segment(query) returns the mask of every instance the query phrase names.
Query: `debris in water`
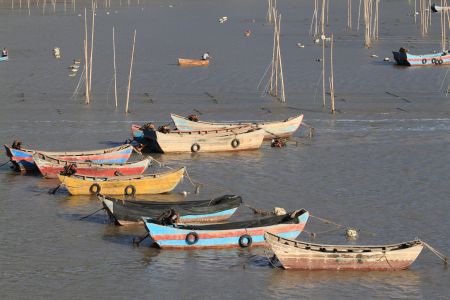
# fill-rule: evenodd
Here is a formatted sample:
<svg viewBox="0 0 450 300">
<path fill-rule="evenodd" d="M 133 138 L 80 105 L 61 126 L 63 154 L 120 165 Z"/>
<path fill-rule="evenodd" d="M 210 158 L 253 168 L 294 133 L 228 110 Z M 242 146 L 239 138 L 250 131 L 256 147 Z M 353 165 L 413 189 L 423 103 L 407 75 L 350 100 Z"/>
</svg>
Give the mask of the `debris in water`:
<svg viewBox="0 0 450 300">
<path fill-rule="evenodd" d="M 249 37 L 252 33 L 250 29 L 248 29 L 244 31 L 244 35 L 247 37 Z"/>
<path fill-rule="evenodd" d="M 374 58 L 378 58 L 378 56 L 374 54 L 372 54 L 371 57 Z"/>
<path fill-rule="evenodd" d="M 390 60 L 390 58 L 389 57 L 385 57 L 384 60 L 385 62 L 389 62 Z"/>
<path fill-rule="evenodd" d="M 348 228 L 346 231 L 346 234 L 348 238 L 354 239 L 358 238 L 358 231 L 356 229 L 352 228 Z"/>
<path fill-rule="evenodd" d="M 297 43 L 297 46 L 300 48 L 304 48 L 305 46 L 301 43 Z"/>
<path fill-rule="evenodd" d="M 55 58 L 60 59 L 61 57 L 61 52 L 59 47 L 54 47 L 53 49 L 53 53 L 55 57 Z"/>
<path fill-rule="evenodd" d="M 219 23 L 221 23 L 221 24 L 227 21 L 228 21 L 228 17 L 226 16 L 222 16 L 224 17 L 219 18 Z"/>
</svg>

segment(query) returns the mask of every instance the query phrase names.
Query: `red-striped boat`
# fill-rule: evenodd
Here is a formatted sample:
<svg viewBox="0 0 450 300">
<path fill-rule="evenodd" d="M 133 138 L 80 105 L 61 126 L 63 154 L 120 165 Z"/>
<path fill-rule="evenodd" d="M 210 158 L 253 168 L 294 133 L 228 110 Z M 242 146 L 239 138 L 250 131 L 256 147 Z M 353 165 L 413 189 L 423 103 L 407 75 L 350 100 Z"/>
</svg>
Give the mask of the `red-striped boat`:
<svg viewBox="0 0 450 300">
<path fill-rule="evenodd" d="M 126 176 L 139 175 L 144 173 L 147 169 L 151 162 L 151 158 L 145 158 L 139 161 L 122 163 L 106 163 L 100 164 L 89 162 L 63 160 L 40 153 L 35 153 L 33 156 L 34 161 L 42 175 L 46 178 L 58 178 L 58 174 L 69 168 L 72 173 L 82 176 L 106 177 L 123 175 Z"/>
<path fill-rule="evenodd" d="M 302 209 L 283 215 L 260 218 L 249 221 L 245 221 L 226 223 L 207 225 L 186 225 L 182 224 L 160 225 L 154 219 L 144 218 L 145 226 L 151 238 L 160 248 L 169 249 L 195 249 L 220 248 L 260 246 L 265 245 L 264 238 L 264 232 L 268 231 L 275 232 L 284 237 L 295 238 L 300 234 L 304 227 L 309 216 L 308 211 Z"/>
</svg>

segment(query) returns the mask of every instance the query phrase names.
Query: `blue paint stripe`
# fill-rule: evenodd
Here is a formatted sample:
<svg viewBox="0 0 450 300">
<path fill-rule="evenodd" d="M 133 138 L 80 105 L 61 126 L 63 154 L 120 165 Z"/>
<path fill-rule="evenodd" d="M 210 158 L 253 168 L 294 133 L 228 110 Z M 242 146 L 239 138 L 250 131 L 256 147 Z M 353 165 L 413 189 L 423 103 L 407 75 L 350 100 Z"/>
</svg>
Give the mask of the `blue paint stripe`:
<svg viewBox="0 0 450 300">
<path fill-rule="evenodd" d="M 229 237 L 225 238 L 220 238 L 200 239 L 192 246 L 225 246 L 234 245 L 239 246 L 239 237 Z M 183 246 L 181 247 L 189 246 L 185 240 L 165 240 L 156 242 L 161 246 Z M 276 234 L 284 238 L 295 239 L 302 231 L 290 231 L 292 232 L 278 233 Z M 255 235 L 251 237 L 253 243 L 260 243 L 264 241 L 264 235 Z"/>
<path fill-rule="evenodd" d="M 228 215 L 234 214 L 237 209 L 238 208 L 233 208 L 235 209 L 231 209 L 218 212 L 209 214 L 193 215 L 189 215 L 181 216 L 180 218 L 181 220 L 185 220 L 201 218 L 215 217 L 219 216 Z"/>
</svg>

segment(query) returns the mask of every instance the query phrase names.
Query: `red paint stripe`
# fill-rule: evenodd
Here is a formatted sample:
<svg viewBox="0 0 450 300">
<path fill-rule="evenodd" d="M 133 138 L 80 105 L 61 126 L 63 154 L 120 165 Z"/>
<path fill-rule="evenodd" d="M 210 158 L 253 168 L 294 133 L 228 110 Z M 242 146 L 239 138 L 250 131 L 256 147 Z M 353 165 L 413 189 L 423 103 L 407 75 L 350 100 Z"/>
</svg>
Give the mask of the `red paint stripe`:
<svg viewBox="0 0 450 300">
<path fill-rule="evenodd" d="M 239 237 L 245 234 L 253 236 L 262 235 L 267 231 L 275 234 L 280 233 L 303 230 L 305 223 L 300 224 L 278 225 L 271 227 L 266 228 L 246 229 L 248 230 L 243 229 L 231 231 L 230 230 L 220 231 L 214 231 L 207 233 L 202 233 L 202 231 L 196 231 L 200 239 L 226 238 L 231 237 Z M 162 241 L 165 240 L 186 240 L 186 234 L 184 233 L 182 234 L 175 234 L 155 235 L 151 235 L 154 240 Z"/>
</svg>

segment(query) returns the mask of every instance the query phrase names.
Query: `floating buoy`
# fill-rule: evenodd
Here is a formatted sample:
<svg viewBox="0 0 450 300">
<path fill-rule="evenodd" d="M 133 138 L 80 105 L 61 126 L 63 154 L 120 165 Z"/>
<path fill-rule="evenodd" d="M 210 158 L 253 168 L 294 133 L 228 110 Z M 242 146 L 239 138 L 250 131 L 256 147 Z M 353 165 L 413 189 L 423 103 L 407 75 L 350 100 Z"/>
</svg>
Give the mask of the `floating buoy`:
<svg viewBox="0 0 450 300">
<path fill-rule="evenodd" d="M 389 62 L 390 60 L 390 58 L 389 57 L 385 57 L 384 60 L 385 62 Z"/>
<path fill-rule="evenodd" d="M 352 239 L 356 239 L 358 236 L 358 231 L 356 229 L 352 228 L 347 228 L 346 233 L 347 237 Z"/>
<path fill-rule="evenodd" d="M 374 58 L 378 58 L 378 56 L 374 54 L 372 54 L 371 57 Z"/>
</svg>

